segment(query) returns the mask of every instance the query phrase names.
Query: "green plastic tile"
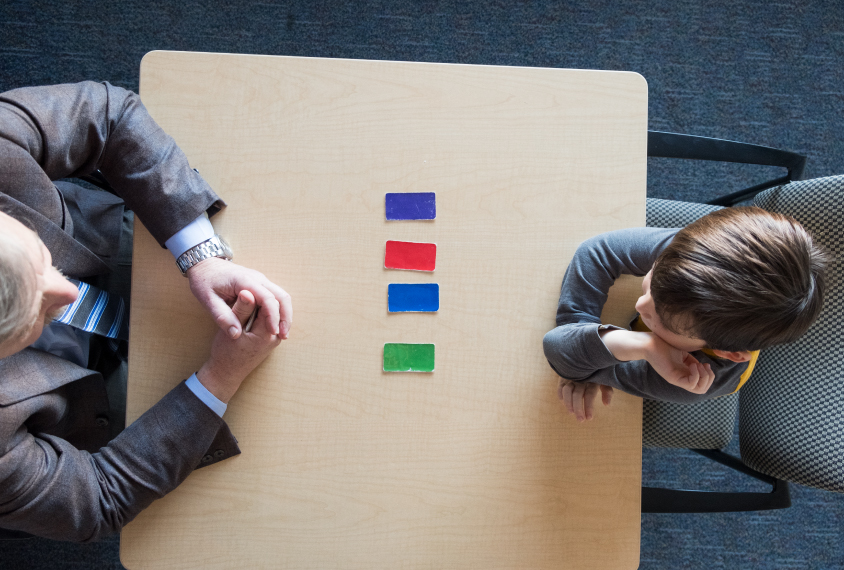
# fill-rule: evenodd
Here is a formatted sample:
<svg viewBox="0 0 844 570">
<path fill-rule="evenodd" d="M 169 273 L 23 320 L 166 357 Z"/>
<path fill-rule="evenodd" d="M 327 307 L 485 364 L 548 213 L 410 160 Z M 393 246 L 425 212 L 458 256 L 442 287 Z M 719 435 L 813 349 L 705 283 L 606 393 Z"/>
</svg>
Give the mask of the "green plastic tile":
<svg viewBox="0 0 844 570">
<path fill-rule="evenodd" d="M 435 344 L 419 344 L 387 343 L 384 345 L 383 360 L 383 370 L 386 372 L 430 372 L 434 371 L 435 365 Z"/>
</svg>

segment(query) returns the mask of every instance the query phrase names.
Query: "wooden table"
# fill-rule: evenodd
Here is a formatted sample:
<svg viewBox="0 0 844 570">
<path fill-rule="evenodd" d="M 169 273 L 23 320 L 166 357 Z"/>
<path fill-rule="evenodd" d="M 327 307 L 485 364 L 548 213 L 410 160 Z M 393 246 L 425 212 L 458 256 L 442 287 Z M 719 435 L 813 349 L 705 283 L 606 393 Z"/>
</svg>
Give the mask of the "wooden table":
<svg viewBox="0 0 844 570">
<path fill-rule="evenodd" d="M 612 405 L 582 426 L 564 413 L 556 395 L 557 378 L 542 354 L 542 335 L 552 328 L 561 278 L 577 244 L 592 234 L 644 224 L 646 180 L 647 84 L 635 73 L 194 53 L 152 52 L 141 63 L 141 96 L 155 119 L 177 140 L 193 164 L 230 205 L 213 222 L 232 245 L 239 263 L 261 270 L 293 295 L 295 314 L 292 336 L 254 373 L 231 401 L 225 417 L 239 441 L 243 454 L 198 472 L 126 527 L 121 538 L 121 560 L 128 569 L 231 568 L 450 568 L 482 569 L 513 568 L 632 569 L 638 566 L 640 526 L 641 400 L 617 393 Z M 128 420 L 134 420 L 203 362 L 216 327 L 190 294 L 171 257 L 140 227 L 136 229 Z M 436 370 L 431 373 L 383 373 L 382 346 L 389 342 L 428 342 L 436 344 Z M 386 240 L 436 242 L 439 256 L 434 274 L 383 269 Z M 438 313 L 388 314 L 387 284 L 431 282 L 441 286 Z M 422 222 L 385 222 L 385 193 L 436 192 L 437 220 Z M 633 279 L 617 283 L 605 320 L 623 324 L 631 313 L 638 286 Z"/>
</svg>

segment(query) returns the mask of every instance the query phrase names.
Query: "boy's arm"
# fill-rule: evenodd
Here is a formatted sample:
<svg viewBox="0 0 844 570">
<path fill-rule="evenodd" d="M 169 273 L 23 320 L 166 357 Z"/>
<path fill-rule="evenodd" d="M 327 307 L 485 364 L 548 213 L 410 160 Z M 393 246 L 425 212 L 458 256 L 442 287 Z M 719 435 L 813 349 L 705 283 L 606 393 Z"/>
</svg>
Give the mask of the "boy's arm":
<svg viewBox="0 0 844 570">
<path fill-rule="evenodd" d="M 561 390 L 569 380 L 581 383 L 592 383 L 614 388 L 635 396 L 656 400 L 687 404 L 732 393 L 737 388 L 741 375 L 747 367 L 747 363 L 735 363 L 725 359 L 713 358 L 698 350 L 692 354 L 701 363 L 709 367 L 714 378 L 705 393 L 697 394 L 668 382 L 644 359 L 625 361 L 616 359 L 600 338 L 599 326 L 584 325 L 559 326 L 545 335 L 544 343 L 545 352 L 551 366 L 562 377 Z M 570 333 L 578 342 L 572 343 L 568 337 Z M 587 337 L 593 334 L 595 342 L 589 342 Z M 575 346 L 575 353 L 563 349 Z M 582 332 L 587 326 L 595 331 Z M 585 347 L 591 352 L 581 352 Z M 607 331 L 611 327 L 600 327 Z M 612 326 L 610 330 L 621 330 Z"/>
<path fill-rule="evenodd" d="M 654 400 L 685 404 L 689 404 L 729 394 L 736 390 L 741 376 L 747 367 L 747 363 L 736 363 L 723 359 L 710 357 L 702 352 L 696 351 L 694 355 L 700 362 L 711 367 L 714 378 L 706 393 L 697 394 L 670 383 L 663 379 L 646 360 L 637 360 L 626 362 L 619 361 L 616 365 L 601 369 L 596 371 L 577 383 L 592 383 L 615 388 L 634 396 Z"/>
<path fill-rule="evenodd" d="M 645 275 L 649 271 L 658 255 L 673 238 L 677 229 L 643 228 L 632 228 L 602 234 L 585 241 L 578 247 L 563 279 L 556 317 L 557 327 L 545 335 L 543 343 L 545 354 L 550 364 L 560 376 L 574 381 L 584 380 L 598 370 L 614 366 L 620 362 L 607 348 L 601 338 L 599 329 L 619 329 L 601 324 L 600 316 L 610 288 L 621 274 Z"/>
<path fill-rule="evenodd" d="M 605 345 L 615 358 L 622 361 L 646 360 L 657 373 L 670 384 L 674 385 L 696 394 L 705 394 L 713 383 L 715 375 L 709 363 L 700 363 L 691 353 L 680 350 L 669 344 L 657 335 L 650 332 L 639 332 L 623 330 L 601 330 L 600 335 Z"/>
<path fill-rule="evenodd" d="M 703 394 L 696 394 L 666 381 L 645 359 L 624 353 L 614 355 L 602 338 L 613 330 L 631 334 L 615 326 L 601 324 L 600 315 L 610 287 L 621 274 L 645 275 L 659 254 L 673 238 L 677 229 L 635 228 L 602 234 L 584 242 L 578 249 L 564 277 L 557 314 L 557 327 L 545 335 L 543 343 L 546 357 L 554 370 L 565 379 L 580 382 L 586 381 L 612 387 L 640 397 L 684 403 L 691 403 L 704 398 Z M 746 366 L 719 359 L 713 359 L 700 352 L 694 352 L 694 358 L 715 378 L 710 386 L 701 385 L 707 398 L 733 392 Z M 652 358 L 658 369 L 669 376 L 670 363 L 661 363 Z M 683 375 L 679 374 L 674 379 L 682 386 Z M 675 372 L 688 367 L 674 366 Z M 689 379 L 684 385 L 689 387 L 694 379 Z M 662 360 L 672 352 L 664 351 Z"/>
<path fill-rule="evenodd" d="M 659 254 L 671 241 L 678 230 L 658 228 L 631 228 L 604 233 L 586 240 L 576 250 L 563 279 L 556 317 L 557 326 L 578 323 L 589 323 L 600 324 L 600 315 L 611 286 L 623 274 L 643 276 L 650 270 Z"/>
</svg>

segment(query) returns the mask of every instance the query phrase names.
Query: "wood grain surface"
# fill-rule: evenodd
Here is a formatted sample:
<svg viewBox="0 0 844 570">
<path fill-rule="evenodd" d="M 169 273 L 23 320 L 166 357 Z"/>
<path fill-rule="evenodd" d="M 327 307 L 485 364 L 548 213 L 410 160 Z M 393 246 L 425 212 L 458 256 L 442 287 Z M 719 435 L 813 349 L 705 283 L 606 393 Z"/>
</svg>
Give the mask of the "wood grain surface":
<svg viewBox="0 0 844 570">
<path fill-rule="evenodd" d="M 621 394 L 583 425 L 564 413 L 556 395 L 557 378 L 542 354 L 542 336 L 552 328 L 561 279 L 576 246 L 588 236 L 613 229 L 644 225 L 647 130 L 647 84 L 634 73 L 152 51 L 141 63 L 141 99 L 229 206 L 212 221 L 234 248 L 236 262 L 262 271 L 291 294 L 295 306 L 292 334 L 249 378 L 230 403 L 225 418 L 242 447 L 242 455 L 194 473 L 177 490 L 152 505 L 122 532 L 121 560 L 129 570 L 204 568 L 376 569 L 636 568 L 640 556 L 641 400 Z M 171 257 L 138 224 L 135 239 L 128 420 L 133 420 L 203 363 L 216 327 L 189 292 Z M 389 283 L 439 283 L 441 307 L 437 313 L 388 314 L 386 289 Z M 384 343 L 436 343 L 436 370 L 432 373 L 386 373 L 381 370 Z M 433 273 L 388 270 L 383 267 L 386 240 L 437 243 L 437 267 Z M 421 222 L 385 222 L 386 192 L 436 192 L 437 220 Z M 638 292 L 637 279 L 622 279 L 605 308 L 605 322 L 626 323 Z"/>
</svg>

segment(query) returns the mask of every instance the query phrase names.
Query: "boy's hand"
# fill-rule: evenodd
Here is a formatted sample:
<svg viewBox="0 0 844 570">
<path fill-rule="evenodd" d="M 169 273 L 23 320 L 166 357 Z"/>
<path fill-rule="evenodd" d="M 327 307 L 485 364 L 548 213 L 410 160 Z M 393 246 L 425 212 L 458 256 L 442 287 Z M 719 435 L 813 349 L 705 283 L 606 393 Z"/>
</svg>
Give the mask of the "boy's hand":
<svg viewBox="0 0 844 570">
<path fill-rule="evenodd" d="M 558 396 L 564 403 L 568 412 L 574 415 L 578 422 L 592 419 L 595 399 L 600 390 L 602 397 L 603 406 L 609 406 L 611 402 L 613 394 L 613 388 L 608 386 L 600 385 L 589 382 L 576 382 L 561 378 L 558 388 Z"/>
<path fill-rule="evenodd" d="M 680 350 L 670 345 L 653 333 L 641 333 L 651 335 L 651 342 L 647 350 L 646 359 L 658 374 L 671 384 L 696 394 L 705 394 L 709 389 L 714 381 L 715 375 L 709 364 L 702 364 L 689 353 Z"/>
<path fill-rule="evenodd" d="M 689 353 L 678 349 L 666 342 L 656 334 L 647 332 L 635 332 L 623 330 L 607 330 L 600 333 L 603 341 L 615 358 L 625 361 L 645 359 L 662 378 L 671 384 L 696 394 L 705 394 L 713 383 L 715 376 L 709 364 L 702 364 Z"/>
</svg>

